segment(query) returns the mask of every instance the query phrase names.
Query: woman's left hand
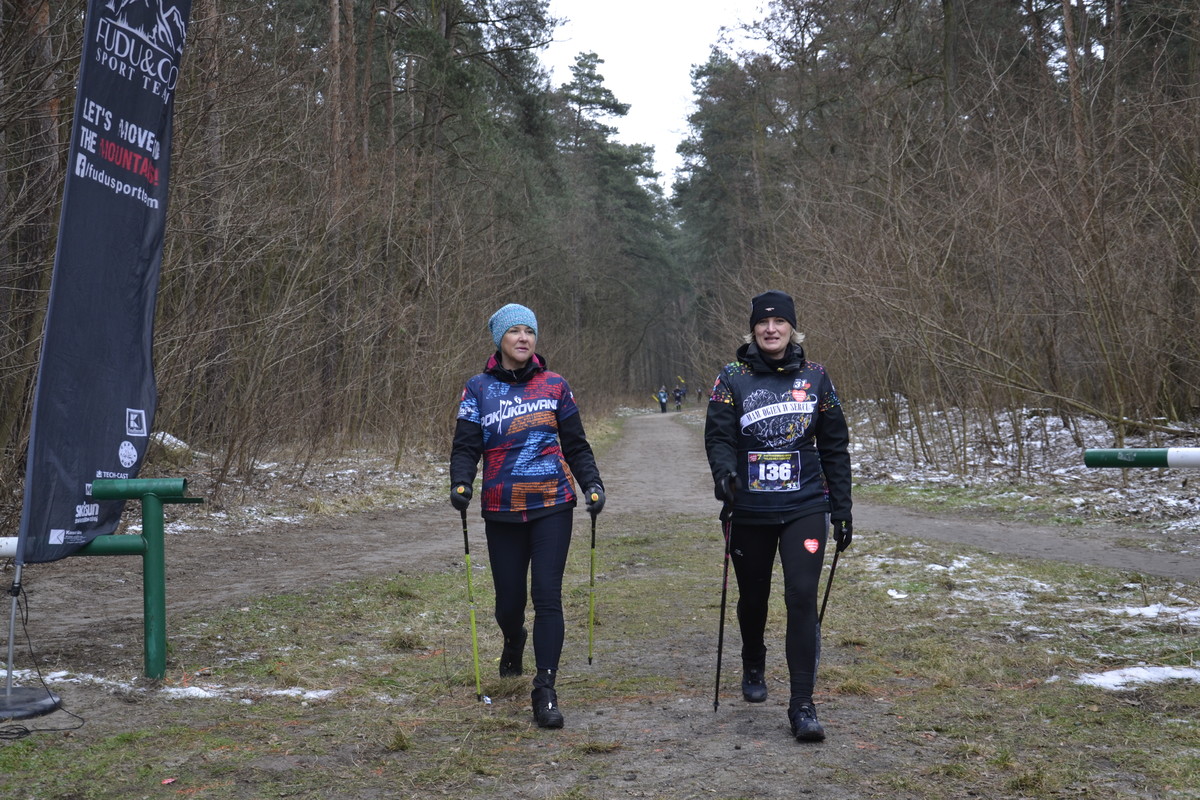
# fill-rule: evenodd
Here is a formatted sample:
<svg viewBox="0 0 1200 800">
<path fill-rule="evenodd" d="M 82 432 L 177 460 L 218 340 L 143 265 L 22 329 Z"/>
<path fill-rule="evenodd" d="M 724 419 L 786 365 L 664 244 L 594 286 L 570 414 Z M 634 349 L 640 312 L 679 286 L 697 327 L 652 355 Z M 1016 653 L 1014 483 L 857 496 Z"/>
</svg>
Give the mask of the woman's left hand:
<svg viewBox="0 0 1200 800">
<path fill-rule="evenodd" d="M 842 552 L 850 546 L 853 536 L 852 520 L 848 519 L 833 519 L 832 522 L 834 538 L 837 546 L 837 552 Z"/>
<path fill-rule="evenodd" d="M 605 501 L 605 494 L 603 488 L 597 484 L 588 489 L 585 495 L 585 500 L 588 513 L 594 515 L 598 515 L 603 508 Z"/>
</svg>

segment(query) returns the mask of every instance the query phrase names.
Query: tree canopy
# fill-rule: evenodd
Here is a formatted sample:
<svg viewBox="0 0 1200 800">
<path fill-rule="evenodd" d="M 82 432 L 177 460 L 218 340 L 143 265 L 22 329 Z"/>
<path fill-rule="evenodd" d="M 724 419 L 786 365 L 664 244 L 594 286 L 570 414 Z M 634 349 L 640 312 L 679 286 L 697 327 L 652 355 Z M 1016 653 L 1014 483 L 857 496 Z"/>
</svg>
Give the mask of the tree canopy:
<svg viewBox="0 0 1200 800">
<path fill-rule="evenodd" d="M 1199 401 L 1200 355 L 1195 337 L 1200 257 L 1200 9 L 1186 0 L 772 0 L 750 31 L 755 49 L 716 48 L 694 71 L 695 105 L 674 186 L 655 173 L 650 147 L 619 143 L 614 134 L 628 106 L 605 85 L 600 54 L 579 53 L 569 81 L 555 87 L 538 54 L 556 27 L 546 0 L 308 0 L 293 3 L 195 0 L 176 112 L 173 177 L 156 338 L 160 401 L 156 427 L 224 455 L 224 471 L 244 469 L 271 448 L 443 447 L 463 378 L 481 368 L 490 346 L 484 322 L 495 307 L 513 300 L 534 307 L 542 327 L 539 348 L 595 408 L 645 393 L 680 374 L 705 385 L 744 334 L 749 296 L 770 287 L 794 294 L 811 355 L 828 364 L 845 397 L 1007 413 L 1034 406 L 1109 418 L 1115 433 L 1191 417 Z M 81 34 L 79 3 L 6 0 L 0 6 L 0 440 L 7 523 L 20 478 L 54 245 Z"/>
</svg>

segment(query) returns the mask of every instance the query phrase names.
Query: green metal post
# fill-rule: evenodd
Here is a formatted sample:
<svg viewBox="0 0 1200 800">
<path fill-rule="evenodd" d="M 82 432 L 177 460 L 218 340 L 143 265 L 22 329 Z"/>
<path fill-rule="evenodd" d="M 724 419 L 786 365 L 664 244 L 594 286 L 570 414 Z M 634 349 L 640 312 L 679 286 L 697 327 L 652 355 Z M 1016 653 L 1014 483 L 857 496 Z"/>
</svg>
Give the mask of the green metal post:
<svg viewBox="0 0 1200 800">
<path fill-rule="evenodd" d="M 166 662 L 166 619 L 164 517 L 162 500 L 156 494 L 148 493 L 141 497 L 142 506 L 143 534 L 146 545 L 143 561 L 144 640 L 144 661 L 146 676 L 152 679 L 161 679 L 165 676 Z"/>
<path fill-rule="evenodd" d="M 1120 468 L 1153 467 L 1191 468 L 1200 467 L 1200 448 L 1122 448 L 1118 449 L 1087 449 L 1084 453 L 1085 467 L 1115 467 Z"/>
<path fill-rule="evenodd" d="M 142 555 L 143 565 L 144 649 L 144 674 L 151 679 L 163 679 L 166 669 L 166 620 L 164 503 L 200 503 L 203 499 L 185 497 L 186 479 L 99 479 L 92 482 L 91 497 L 104 500 L 140 500 L 142 504 L 142 535 L 100 535 L 78 551 L 76 555 Z"/>
<path fill-rule="evenodd" d="M 146 551 L 145 537 L 138 535 L 104 535 L 96 538 L 76 552 L 75 556 L 102 556 L 133 555 L 144 556 Z"/>
<path fill-rule="evenodd" d="M 187 480 L 182 479 L 151 478 L 153 479 L 95 479 L 91 485 L 91 496 L 95 499 L 109 500 L 120 499 L 138 499 L 151 493 L 161 498 L 181 498 L 186 490 Z"/>
</svg>

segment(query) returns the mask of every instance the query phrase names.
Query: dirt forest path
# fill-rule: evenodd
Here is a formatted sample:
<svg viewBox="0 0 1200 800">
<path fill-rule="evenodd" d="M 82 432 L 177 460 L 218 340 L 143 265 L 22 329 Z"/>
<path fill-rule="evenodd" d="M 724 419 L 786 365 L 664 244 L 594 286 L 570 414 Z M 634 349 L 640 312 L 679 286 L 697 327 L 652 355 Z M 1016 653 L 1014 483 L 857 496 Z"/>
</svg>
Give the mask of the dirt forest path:
<svg viewBox="0 0 1200 800">
<path fill-rule="evenodd" d="M 932 515 L 891 506 L 865 502 L 855 498 L 853 514 L 856 532 L 866 537 L 873 531 L 964 544 L 991 552 L 1020 557 L 1037 558 L 1114 568 L 1190 582 L 1200 577 L 1200 557 L 1121 546 L 1116 542 L 1142 535 L 1118 526 L 1090 526 L 1084 529 L 1032 525 L 985 519 Z M 719 506 L 712 493 L 712 482 L 698 426 L 688 426 L 676 415 L 669 413 L 638 416 L 627 420 L 622 439 L 602 464 L 610 497 L 608 510 L 643 514 L 652 509 L 674 514 L 713 515 L 714 532 L 718 530 L 715 519 Z"/>
<path fill-rule="evenodd" d="M 713 691 L 716 600 L 707 595 L 687 599 L 695 615 L 687 626 L 656 625 L 628 641 L 603 641 L 597 667 L 580 660 L 577 645 L 563 665 L 559 683 L 569 726 L 560 736 L 534 739 L 525 776 L 505 792 L 512 800 L 570 796 L 684 799 L 707 797 L 785 798 L 800 795 L 836 800 L 910 795 L 858 791 L 843 779 L 848 770 L 868 776 L 891 774 L 898 766 L 918 771 L 943 745 L 898 734 L 890 699 L 852 694 L 822 694 L 817 703 L 831 738 L 820 746 L 803 748 L 788 736 L 783 691 L 757 706 L 737 698 L 737 638 L 732 614 L 727 622 L 723 702 L 714 714 Z M 443 502 L 419 509 L 365 512 L 306 522 L 274 523 L 251 530 L 231 530 L 231 525 L 205 527 L 201 513 L 186 533 L 167 537 L 168 618 L 226 608 L 258 596 L 317 589 L 372 575 L 461 569 L 462 541 L 457 515 Z M 26 577 L 30 638 L 44 668 L 105 675 L 136 675 L 141 669 L 141 583 L 137 559 L 71 559 L 30 567 Z M 621 437 L 600 458 L 609 503 L 600 518 L 601 537 L 619 530 L 638 538 L 669 534 L 679 525 L 712 526 L 713 592 L 719 592 L 720 533 L 699 426 L 677 413 L 637 415 L 626 419 Z M 977 520 L 937 518 L 861 502 L 855 506 L 856 527 L 864 539 L 877 531 L 959 542 L 1006 554 L 1100 564 L 1191 581 L 1200 572 L 1198 559 L 1116 546 L 1117 532 L 1070 532 Z M 157 724 L 155 703 L 126 703 L 117 691 L 74 687 L 70 702 L 92 720 L 85 735 Z M 598 670 L 638 674 L 653 684 L 656 677 L 671 676 L 662 692 L 603 697 L 599 702 L 579 702 L 577 691 L 593 682 Z M 620 742 L 603 774 L 582 774 L 571 757 L 558 764 L 554 754 L 587 741 Z M 527 699 L 501 700 L 493 710 L 528 725 Z M 473 553 L 487 552 L 476 506 L 471 509 L 469 526 Z M 669 565 L 637 563 L 620 567 L 659 574 L 669 587 Z M 586 547 L 584 522 L 578 520 L 574 548 Z M 831 664 L 848 657 L 831 644 L 825 653 Z M 420 795 L 382 793 L 329 796 L 407 797 Z M 623 613 L 605 599 L 605 613 Z"/>
<path fill-rule="evenodd" d="M 169 613 L 190 613 L 221 607 L 257 595 L 294 591 L 402 569 L 450 566 L 462 557 L 461 527 L 449 506 L 438 505 L 396 512 L 373 511 L 301 522 L 276 522 L 245 531 L 225 526 L 206 528 L 202 516 L 186 535 L 167 538 L 167 584 Z M 1130 529 L 1090 527 L 1084 530 L 1032 526 L 992 520 L 930 515 L 856 500 L 854 509 L 855 527 L 861 537 L 876 531 L 966 544 L 997 553 L 1111 567 L 1190 582 L 1200 576 L 1200 557 L 1118 546 L 1118 539 L 1139 536 Z M 700 427 L 671 412 L 628 417 L 621 438 L 599 459 L 609 498 L 604 515 L 713 517 L 714 538 L 720 536 Z M 139 629 L 141 618 L 140 561 L 134 558 L 69 558 L 55 563 L 28 565 L 24 583 L 29 597 L 31 635 L 53 653 L 90 662 L 97 641 L 109 640 L 117 630 Z M 468 515 L 472 548 L 484 553 L 482 524 L 474 505 Z"/>
<path fill-rule="evenodd" d="M 185 536 L 167 536 L 168 615 L 221 608 L 253 596 L 301 590 L 399 570 L 448 568 L 462 558 L 461 528 L 449 507 L 438 505 L 396 512 L 371 511 L 298 523 L 277 521 L 250 531 L 204 525 L 202 517 Z M 129 557 L 101 559 L 74 558 L 26 567 L 25 584 L 30 607 L 29 633 L 50 660 L 72 663 L 77 670 L 110 663 L 112 649 L 99 644 L 139 634 L 141 622 L 140 560 Z M 854 506 L 855 527 L 861 537 L 876 531 L 966 544 L 997 553 L 1111 567 L 1190 582 L 1200 576 L 1200 557 L 1118 546 L 1117 539 L 1141 536 L 1130 529 L 1093 527 L 1083 530 L 1032 526 L 992 520 L 931 515 L 859 501 Z M 631 416 L 626 420 L 621 438 L 599 459 L 609 498 L 602 520 L 618 514 L 645 517 L 649 534 L 657 516 L 712 517 L 714 540 L 719 540 L 717 511 L 699 426 L 672 412 Z M 468 521 L 473 551 L 485 552 L 481 520 L 473 506 Z M 136 669 L 137 648 L 125 650 Z M 581 546 L 583 525 L 578 525 L 576 547 Z"/>
</svg>

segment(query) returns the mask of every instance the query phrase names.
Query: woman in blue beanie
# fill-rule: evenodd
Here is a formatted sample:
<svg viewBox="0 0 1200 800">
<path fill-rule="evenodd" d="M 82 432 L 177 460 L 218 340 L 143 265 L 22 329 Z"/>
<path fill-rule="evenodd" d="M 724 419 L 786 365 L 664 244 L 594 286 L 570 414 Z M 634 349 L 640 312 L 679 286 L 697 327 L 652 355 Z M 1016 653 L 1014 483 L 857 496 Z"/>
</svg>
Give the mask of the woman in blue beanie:
<svg viewBox="0 0 1200 800">
<path fill-rule="evenodd" d="M 826 735 L 816 713 L 813 695 L 820 645 L 816 594 L 831 521 L 837 550 L 844 551 L 852 541 L 851 469 L 848 427 L 837 392 L 823 366 L 806 358 L 791 296 L 770 290 L 752 298 L 748 335 L 731 363 L 721 369 L 708 402 L 705 442 L 717 496 L 730 516 L 728 546 L 739 589 L 737 616 L 742 639 L 743 695 L 746 702 L 759 703 L 767 700 L 765 631 L 772 574 L 777 552 L 783 570 L 786 621 L 785 652 L 789 675 L 789 720 L 793 736 L 800 741 L 822 741 Z"/>
<path fill-rule="evenodd" d="M 462 394 L 450 458 L 451 504 L 460 511 L 468 507 L 480 457 L 484 460 L 481 506 L 496 597 L 495 616 L 505 640 L 498 669 L 501 676 L 520 676 L 526 639 L 525 614 L 529 597 L 534 605 L 533 646 L 536 668 L 531 696 L 535 720 L 540 728 L 561 728 L 564 724 L 554 685 L 565 633 L 561 594 L 578 488 L 584 486 L 588 513 L 599 514 L 605 502 L 603 485 L 567 380 L 546 368 L 545 358 L 535 352 L 539 324 L 533 312 L 520 304 L 507 304 L 492 314 L 488 324 L 496 350 L 481 373 L 468 380 Z"/>
</svg>

